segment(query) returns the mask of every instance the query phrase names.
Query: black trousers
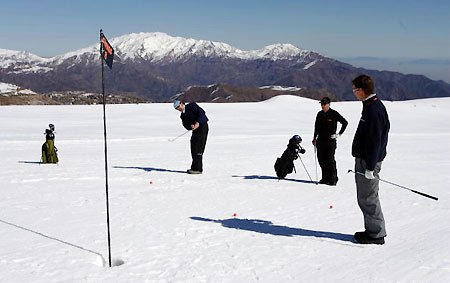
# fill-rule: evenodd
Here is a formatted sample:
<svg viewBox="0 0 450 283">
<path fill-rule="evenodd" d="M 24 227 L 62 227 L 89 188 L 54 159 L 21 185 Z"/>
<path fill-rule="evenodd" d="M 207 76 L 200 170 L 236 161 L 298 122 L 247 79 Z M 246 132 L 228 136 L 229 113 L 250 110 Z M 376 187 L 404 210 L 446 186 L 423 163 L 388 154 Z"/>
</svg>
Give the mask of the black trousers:
<svg viewBox="0 0 450 283">
<path fill-rule="evenodd" d="M 203 170 L 202 159 L 206 144 L 209 129 L 207 123 L 204 123 L 197 129 L 192 132 L 191 140 L 190 141 L 191 153 L 192 159 L 191 170 L 198 171 L 202 172 Z"/>
<path fill-rule="evenodd" d="M 322 181 L 326 183 L 337 183 L 337 173 L 335 157 L 336 144 L 336 140 L 328 139 L 322 140 L 318 139 L 316 144 L 317 148 L 317 155 L 318 161 L 322 171 Z"/>
</svg>

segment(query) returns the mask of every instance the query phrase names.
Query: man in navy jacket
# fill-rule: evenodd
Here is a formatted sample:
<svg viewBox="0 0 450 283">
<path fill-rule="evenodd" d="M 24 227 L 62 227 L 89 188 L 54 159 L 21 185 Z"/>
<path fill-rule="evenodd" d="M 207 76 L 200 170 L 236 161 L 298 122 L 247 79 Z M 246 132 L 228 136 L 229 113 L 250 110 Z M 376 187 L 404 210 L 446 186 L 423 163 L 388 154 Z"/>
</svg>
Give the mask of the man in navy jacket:
<svg viewBox="0 0 450 283">
<path fill-rule="evenodd" d="M 352 154 L 355 158 L 355 178 L 357 190 L 357 198 L 359 206 L 364 216 L 365 231 L 355 233 L 354 237 L 357 242 L 361 244 L 384 244 L 384 238 L 386 235 L 385 223 L 378 195 L 379 185 L 379 173 L 381 169 L 381 165 L 386 155 L 386 150 L 388 139 L 388 133 L 390 128 L 390 124 L 386 108 L 374 92 L 374 84 L 372 78 L 367 75 L 360 75 L 353 80 L 353 91 L 358 100 L 362 100 L 363 106 L 362 115 L 355 134 L 352 146 Z"/>
<path fill-rule="evenodd" d="M 206 115 L 204 110 L 194 102 L 186 104 L 178 100 L 175 100 L 173 105 L 175 109 L 181 112 L 180 118 L 181 118 L 183 126 L 188 130 L 192 130 L 192 134 L 190 142 L 192 161 L 191 168 L 187 170 L 187 173 L 192 174 L 200 174 L 203 172 L 202 157 L 205 149 L 209 127 L 208 129 L 208 119 Z"/>
</svg>

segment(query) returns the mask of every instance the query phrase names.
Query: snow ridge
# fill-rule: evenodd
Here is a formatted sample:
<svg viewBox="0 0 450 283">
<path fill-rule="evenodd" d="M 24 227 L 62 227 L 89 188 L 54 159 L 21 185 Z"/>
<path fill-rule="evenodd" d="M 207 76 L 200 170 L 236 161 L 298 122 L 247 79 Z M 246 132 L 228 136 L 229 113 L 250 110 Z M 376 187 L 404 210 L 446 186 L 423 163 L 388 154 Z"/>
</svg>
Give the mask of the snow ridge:
<svg viewBox="0 0 450 283">
<path fill-rule="evenodd" d="M 301 49 L 291 44 L 276 44 L 270 45 L 258 50 L 245 51 L 232 46 L 225 43 L 206 40 L 198 40 L 190 38 L 176 37 L 160 32 L 142 32 L 128 34 L 110 39 L 109 41 L 115 49 L 115 53 L 119 60 L 145 61 L 162 64 L 185 61 L 193 57 L 222 58 L 227 59 L 256 60 L 260 59 L 277 60 L 290 60 L 301 62 L 309 63 L 315 59 L 308 59 L 312 54 L 314 58 L 320 56 L 319 54 L 311 51 Z M 11 68 L 11 72 L 17 73 L 42 72 L 48 72 L 56 67 L 69 61 L 69 67 L 73 65 L 84 61 L 91 62 L 98 59 L 99 49 L 98 43 L 87 47 L 50 58 L 43 58 L 25 51 L 16 51 L 0 49 L 0 68 Z"/>
<path fill-rule="evenodd" d="M 301 49 L 291 44 L 276 44 L 270 45 L 258 50 L 245 51 L 224 43 L 205 40 L 198 40 L 190 38 L 174 37 L 160 32 L 148 33 L 143 32 L 139 33 L 133 33 L 110 39 L 111 44 L 115 49 L 117 55 L 123 60 L 144 60 L 152 62 L 172 62 L 181 61 L 193 56 L 202 57 L 216 57 L 249 60 L 265 59 L 276 60 L 289 60 L 298 57 L 304 58 L 313 52 Z M 57 56 L 60 59 L 66 59 L 70 57 L 98 53 L 98 44 L 72 52 Z"/>
<path fill-rule="evenodd" d="M 28 89 L 25 89 L 13 84 L 11 84 L 0 82 L 0 95 L 3 96 L 23 95 L 29 95 L 36 94 L 36 93 Z"/>
</svg>

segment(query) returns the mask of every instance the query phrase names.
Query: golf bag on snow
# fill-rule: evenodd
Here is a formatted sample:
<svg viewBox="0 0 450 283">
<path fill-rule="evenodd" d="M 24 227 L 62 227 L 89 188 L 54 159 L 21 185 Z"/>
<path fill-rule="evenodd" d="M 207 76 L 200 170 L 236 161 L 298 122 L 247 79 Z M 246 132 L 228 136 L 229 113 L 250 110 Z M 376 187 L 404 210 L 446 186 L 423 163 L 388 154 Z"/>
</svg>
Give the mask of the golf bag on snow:
<svg viewBox="0 0 450 283">
<path fill-rule="evenodd" d="M 46 129 L 45 133 L 46 137 L 46 142 L 42 145 L 41 149 L 42 151 L 42 155 L 41 159 L 42 163 L 58 163 L 59 160 L 57 154 L 57 149 L 55 145 L 54 147 L 54 137 L 55 139 L 54 133 L 54 129 L 55 129 L 53 124 L 49 124 L 49 129 Z"/>
<path fill-rule="evenodd" d="M 276 173 L 279 179 L 285 178 L 287 174 L 291 173 L 295 170 L 294 161 L 299 157 L 299 153 L 302 154 L 306 153 L 305 149 L 300 146 L 302 140 L 299 135 L 294 135 L 289 141 L 287 148 L 280 157 L 277 158 L 274 167 Z"/>
</svg>

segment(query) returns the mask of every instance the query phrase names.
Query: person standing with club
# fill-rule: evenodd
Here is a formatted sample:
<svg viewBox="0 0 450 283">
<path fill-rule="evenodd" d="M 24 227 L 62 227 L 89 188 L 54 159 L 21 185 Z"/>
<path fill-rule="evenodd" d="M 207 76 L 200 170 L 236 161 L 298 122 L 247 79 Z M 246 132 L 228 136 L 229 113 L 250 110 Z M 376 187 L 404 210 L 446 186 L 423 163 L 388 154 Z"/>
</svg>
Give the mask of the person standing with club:
<svg viewBox="0 0 450 283">
<path fill-rule="evenodd" d="M 387 112 L 385 107 L 374 91 L 374 83 L 372 78 L 367 75 L 360 75 L 352 81 L 353 94 L 363 103 L 363 108 L 360 120 L 352 144 L 352 154 L 355 159 L 355 171 L 360 174 L 355 174 L 355 178 L 358 204 L 364 216 L 364 221 L 365 231 L 355 233 L 354 237 L 357 243 L 364 244 L 377 244 L 381 245 L 385 243 L 386 231 L 384 217 L 382 212 L 378 194 L 379 188 L 379 173 L 381 169 L 381 165 L 387 153 L 386 149 L 388 141 L 388 135 L 390 128 L 390 123 Z"/>
<path fill-rule="evenodd" d="M 208 124 L 208 119 L 206 115 L 204 110 L 195 102 L 191 102 L 187 104 L 178 100 L 174 100 L 173 107 L 177 110 L 181 112 L 180 118 L 181 118 L 183 126 L 188 130 L 192 130 L 192 135 L 190 141 L 190 145 L 192 160 L 191 168 L 187 170 L 187 174 L 202 174 L 203 170 L 203 166 L 202 159 L 206 144 L 209 129 Z"/>
<path fill-rule="evenodd" d="M 322 177 L 319 183 L 334 186 L 336 185 L 338 181 L 335 157 L 335 153 L 337 144 L 337 140 L 344 132 L 348 124 L 345 118 L 336 111 L 330 108 L 330 98 L 324 96 L 320 101 L 322 110 L 317 113 L 314 130 L 314 135 L 312 143 L 317 149 L 317 157 L 322 173 Z M 336 133 L 337 127 L 337 122 L 341 123 L 341 128 L 338 134 Z"/>
</svg>

